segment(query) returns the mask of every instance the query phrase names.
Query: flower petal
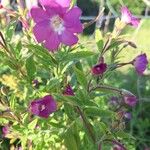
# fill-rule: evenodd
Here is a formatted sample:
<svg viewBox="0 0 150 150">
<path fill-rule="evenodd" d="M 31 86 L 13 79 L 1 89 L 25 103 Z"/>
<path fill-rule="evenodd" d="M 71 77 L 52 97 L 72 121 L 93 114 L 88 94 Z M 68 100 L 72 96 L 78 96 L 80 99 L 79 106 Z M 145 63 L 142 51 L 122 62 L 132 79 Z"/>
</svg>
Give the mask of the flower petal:
<svg viewBox="0 0 150 150">
<path fill-rule="evenodd" d="M 33 101 L 31 102 L 29 110 L 33 113 L 32 114 L 39 116 L 39 117 L 48 118 L 50 114 L 56 111 L 57 109 L 57 105 L 55 101 L 51 95 L 48 95 L 44 97 Z"/>
<path fill-rule="evenodd" d="M 56 2 L 57 3 L 63 7 L 69 7 L 71 3 L 71 0 L 55 0 Z"/>
<path fill-rule="evenodd" d="M 50 27 L 49 22 L 50 21 L 47 20 L 40 22 L 35 25 L 33 29 L 33 32 L 35 36 L 37 41 L 40 42 L 42 42 L 47 39 L 47 38 L 50 34 L 52 32 Z"/>
<path fill-rule="evenodd" d="M 63 30 L 65 31 L 60 35 L 60 39 L 62 43 L 66 45 L 71 46 L 77 43 L 78 41 L 77 35 L 76 37 L 73 33 L 72 33 L 67 30 Z"/>
<path fill-rule="evenodd" d="M 41 5 L 46 6 L 47 5 L 51 6 L 49 5 L 53 6 L 57 4 L 58 4 L 62 7 L 69 7 L 71 2 L 71 0 L 40 0 Z"/>
<path fill-rule="evenodd" d="M 53 52 L 57 50 L 59 46 L 60 42 L 59 37 L 57 34 L 58 33 L 52 32 L 51 32 L 50 36 L 46 38 L 48 39 L 45 40 L 44 46 L 48 49 Z"/>
<path fill-rule="evenodd" d="M 138 55 L 133 61 L 133 65 L 134 65 L 136 70 L 139 75 L 142 75 L 145 70 L 146 70 L 148 62 L 146 54 L 144 53 L 145 54 Z"/>
<path fill-rule="evenodd" d="M 39 21 L 47 20 L 49 17 L 46 12 L 46 10 L 45 12 L 42 8 L 36 7 L 32 7 L 31 12 L 30 10 L 31 16 L 36 23 L 41 22 Z"/>
<path fill-rule="evenodd" d="M 138 101 L 136 97 L 134 96 L 125 96 L 124 98 L 124 102 L 128 105 L 132 107 L 136 105 Z"/>
<path fill-rule="evenodd" d="M 131 24 L 132 26 L 137 27 L 138 27 L 138 26 L 140 22 L 140 20 L 138 18 L 134 17 L 132 17 Z"/>
<path fill-rule="evenodd" d="M 125 6 L 121 8 L 121 14 L 122 12 L 121 20 L 126 23 L 129 24 L 127 23 L 131 23 L 132 15 L 131 13 L 126 6 Z"/>
<path fill-rule="evenodd" d="M 65 23 L 64 24 L 68 29 L 69 30 L 74 33 L 81 33 L 83 30 L 82 23 L 81 25 L 80 19 L 79 19 L 82 13 L 83 12 L 79 9 L 81 8 L 75 7 L 71 9 L 65 14 L 63 19 Z"/>
<path fill-rule="evenodd" d="M 50 113 L 55 112 L 57 110 L 57 106 L 55 101 L 51 95 L 48 95 L 44 97 L 43 100 L 45 104 L 46 106 L 47 104 L 47 108 Z"/>
</svg>

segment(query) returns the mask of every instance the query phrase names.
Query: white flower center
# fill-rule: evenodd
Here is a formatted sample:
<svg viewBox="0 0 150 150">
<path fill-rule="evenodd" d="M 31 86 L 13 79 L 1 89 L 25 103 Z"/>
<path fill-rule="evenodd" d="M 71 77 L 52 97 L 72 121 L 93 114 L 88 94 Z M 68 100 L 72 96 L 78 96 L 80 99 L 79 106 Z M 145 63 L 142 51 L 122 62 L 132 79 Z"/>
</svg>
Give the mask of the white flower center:
<svg viewBox="0 0 150 150">
<path fill-rule="evenodd" d="M 63 19 L 58 16 L 60 15 L 55 15 L 57 16 L 53 16 L 50 20 L 51 25 L 54 31 L 58 33 L 59 35 L 62 34 L 62 33 L 65 29 L 63 20 L 61 20 Z"/>
<path fill-rule="evenodd" d="M 39 109 L 41 111 L 45 110 L 46 109 L 45 105 L 41 105 Z"/>
</svg>

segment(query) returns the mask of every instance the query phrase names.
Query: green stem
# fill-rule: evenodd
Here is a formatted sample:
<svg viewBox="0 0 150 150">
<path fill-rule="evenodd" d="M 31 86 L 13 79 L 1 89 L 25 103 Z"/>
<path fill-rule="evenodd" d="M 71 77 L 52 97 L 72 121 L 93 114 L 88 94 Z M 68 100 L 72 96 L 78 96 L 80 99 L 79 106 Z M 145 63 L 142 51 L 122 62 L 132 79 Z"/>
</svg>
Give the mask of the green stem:
<svg viewBox="0 0 150 150">
<path fill-rule="evenodd" d="M 91 88 L 89 92 L 95 91 L 97 89 L 103 89 L 111 91 L 113 91 L 122 95 L 122 90 L 121 90 L 117 88 L 112 87 L 104 85 L 98 85 L 98 86 Z"/>
<path fill-rule="evenodd" d="M 95 136 L 93 132 L 90 124 L 86 118 L 86 117 L 80 108 L 77 106 L 78 113 L 79 113 L 83 121 L 84 125 L 88 132 L 94 144 L 95 144 L 96 140 L 95 141 Z"/>
</svg>

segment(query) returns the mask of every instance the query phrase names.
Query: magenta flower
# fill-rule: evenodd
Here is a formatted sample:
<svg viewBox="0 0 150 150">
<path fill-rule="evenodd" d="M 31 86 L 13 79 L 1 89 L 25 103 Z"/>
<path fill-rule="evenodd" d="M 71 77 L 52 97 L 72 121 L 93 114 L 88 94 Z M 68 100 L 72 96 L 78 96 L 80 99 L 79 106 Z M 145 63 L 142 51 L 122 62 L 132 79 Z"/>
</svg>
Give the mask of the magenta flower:
<svg viewBox="0 0 150 150">
<path fill-rule="evenodd" d="M 138 26 L 140 22 L 141 21 L 137 18 L 132 16 L 132 20 L 131 25 L 135 27 L 139 27 Z"/>
<path fill-rule="evenodd" d="M 107 69 L 107 64 L 102 62 L 92 67 L 92 70 L 91 70 L 94 75 L 102 75 Z"/>
<path fill-rule="evenodd" d="M 2 128 L 2 133 L 3 137 L 7 137 L 6 136 L 10 131 L 10 126 L 8 124 L 3 127 Z"/>
<path fill-rule="evenodd" d="M 139 75 L 142 75 L 146 68 L 148 64 L 148 62 L 146 54 L 145 53 L 140 55 L 139 55 L 133 60 L 133 64 L 136 70 Z"/>
<path fill-rule="evenodd" d="M 74 92 L 71 86 L 68 84 L 65 89 L 63 93 L 65 95 L 67 95 L 74 96 Z"/>
<path fill-rule="evenodd" d="M 40 2 L 43 7 L 33 7 L 31 10 L 31 15 L 35 23 L 36 23 L 33 29 L 33 32 L 36 38 L 36 39 L 39 43 L 43 43 L 45 47 L 51 51 L 56 51 L 61 43 L 68 46 L 72 46 L 78 42 L 78 38 L 76 34 L 77 33 L 81 33 L 83 30 L 82 25 L 79 18 L 80 18 L 82 11 L 76 6 L 70 8 L 70 0 L 40 0 Z"/>
<path fill-rule="evenodd" d="M 127 24 L 129 24 L 135 27 L 139 27 L 138 26 L 140 22 L 140 20 L 132 15 L 131 13 L 126 6 L 125 6 L 121 8 L 121 12 L 122 16 L 121 15 L 121 20 Z"/>
<path fill-rule="evenodd" d="M 137 100 L 136 96 L 129 95 L 125 95 L 127 96 L 124 96 L 124 100 L 125 104 L 126 104 L 132 107 L 135 106 L 138 100 Z"/>
<path fill-rule="evenodd" d="M 40 116 L 38 117 L 48 118 L 50 114 L 56 111 L 57 109 L 57 105 L 55 101 L 51 95 L 48 95 L 40 99 L 38 99 L 36 100 L 31 102 L 30 107 L 31 108 L 29 108 L 31 112 L 35 115 Z"/>
</svg>

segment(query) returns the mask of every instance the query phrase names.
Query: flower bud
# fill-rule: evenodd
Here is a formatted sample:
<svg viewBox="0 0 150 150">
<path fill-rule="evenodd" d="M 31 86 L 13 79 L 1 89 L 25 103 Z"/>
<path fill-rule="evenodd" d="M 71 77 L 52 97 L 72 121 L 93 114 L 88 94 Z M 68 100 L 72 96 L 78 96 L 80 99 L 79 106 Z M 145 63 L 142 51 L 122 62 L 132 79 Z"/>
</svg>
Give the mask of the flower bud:
<svg viewBox="0 0 150 150">
<path fill-rule="evenodd" d="M 63 93 L 65 95 L 67 95 L 74 96 L 74 92 L 71 86 L 68 84 L 65 89 Z"/>
<path fill-rule="evenodd" d="M 139 75 L 142 75 L 144 71 L 145 71 L 148 64 L 148 62 L 146 54 L 145 53 L 140 55 L 139 55 L 133 60 L 133 64 L 136 70 Z"/>
<path fill-rule="evenodd" d="M 92 67 L 92 73 L 95 75 L 101 75 L 105 72 L 107 68 L 107 64 L 105 63 L 102 63 L 98 64 Z"/>
<path fill-rule="evenodd" d="M 10 125 L 8 124 L 3 127 L 2 128 L 2 136 L 4 137 L 8 136 L 6 135 L 9 134 L 10 130 L 8 129 L 10 129 Z"/>
</svg>

